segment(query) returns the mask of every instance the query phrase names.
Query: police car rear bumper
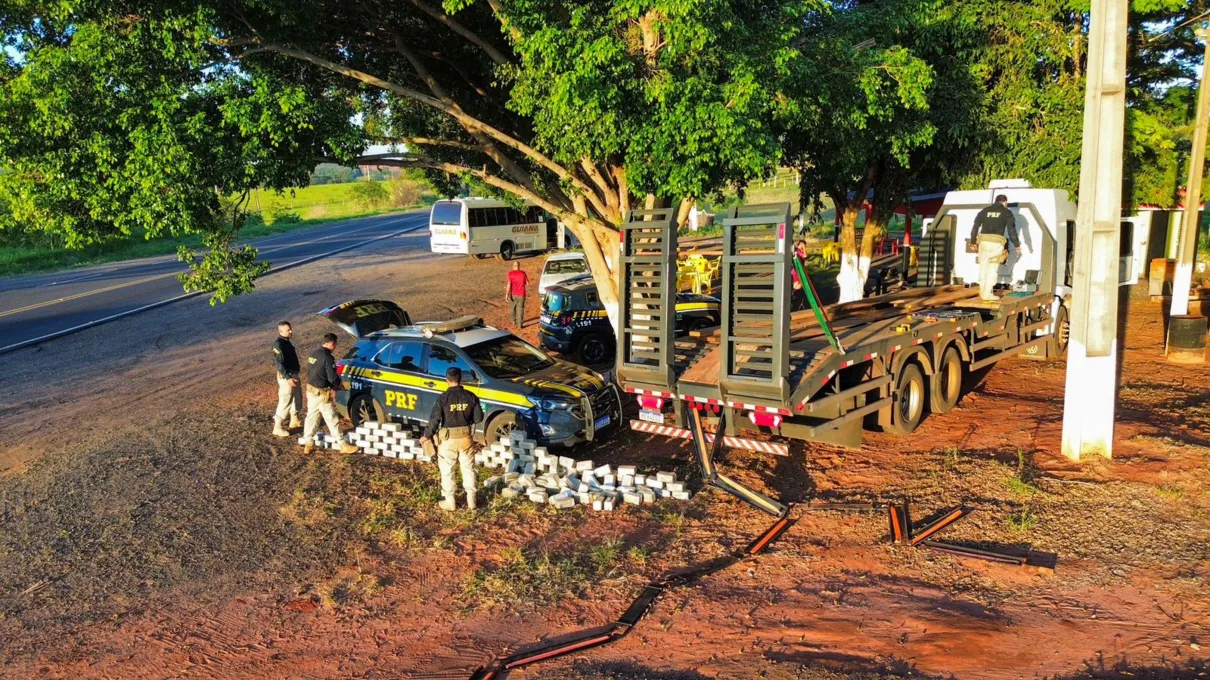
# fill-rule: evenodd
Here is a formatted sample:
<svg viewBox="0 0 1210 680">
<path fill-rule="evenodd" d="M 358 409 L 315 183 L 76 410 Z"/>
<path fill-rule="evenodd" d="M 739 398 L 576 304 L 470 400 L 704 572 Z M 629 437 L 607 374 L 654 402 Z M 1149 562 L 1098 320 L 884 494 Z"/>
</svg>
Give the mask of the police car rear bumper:
<svg viewBox="0 0 1210 680">
<path fill-rule="evenodd" d="M 569 353 L 572 347 L 571 336 L 564 338 L 558 336 L 549 331 L 543 326 L 539 331 L 540 346 L 545 349 L 565 354 Z"/>
</svg>

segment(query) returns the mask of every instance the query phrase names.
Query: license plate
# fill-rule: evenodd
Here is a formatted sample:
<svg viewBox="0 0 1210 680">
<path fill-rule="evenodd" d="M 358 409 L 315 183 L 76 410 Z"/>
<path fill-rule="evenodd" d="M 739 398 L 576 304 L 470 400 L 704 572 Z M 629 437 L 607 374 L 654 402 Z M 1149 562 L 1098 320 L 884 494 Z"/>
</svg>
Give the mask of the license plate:
<svg viewBox="0 0 1210 680">
<path fill-rule="evenodd" d="M 548 324 L 549 325 L 552 321 L 552 317 L 546 314 L 542 314 L 540 317 L 540 323 Z"/>
<path fill-rule="evenodd" d="M 594 429 L 600 429 L 605 427 L 610 424 L 611 420 L 610 415 L 606 415 L 600 417 L 596 419 L 594 425 Z"/>
<path fill-rule="evenodd" d="M 642 409 L 639 413 L 640 420 L 662 424 L 664 423 L 664 416 L 662 412 Z"/>
</svg>

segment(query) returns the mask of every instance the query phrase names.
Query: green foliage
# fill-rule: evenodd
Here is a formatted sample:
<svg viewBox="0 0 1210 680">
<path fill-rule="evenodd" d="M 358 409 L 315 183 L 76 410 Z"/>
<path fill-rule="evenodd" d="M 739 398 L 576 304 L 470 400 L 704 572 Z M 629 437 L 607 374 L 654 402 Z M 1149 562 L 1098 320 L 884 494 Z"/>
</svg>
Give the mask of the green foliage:
<svg viewBox="0 0 1210 680">
<path fill-rule="evenodd" d="M 381 206 L 387 203 L 390 198 L 390 193 L 381 181 L 363 181 L 355 183 L 350 192 L 353 199 L 362 205 L 368 208 L 373 208 Z"/>
</svg>

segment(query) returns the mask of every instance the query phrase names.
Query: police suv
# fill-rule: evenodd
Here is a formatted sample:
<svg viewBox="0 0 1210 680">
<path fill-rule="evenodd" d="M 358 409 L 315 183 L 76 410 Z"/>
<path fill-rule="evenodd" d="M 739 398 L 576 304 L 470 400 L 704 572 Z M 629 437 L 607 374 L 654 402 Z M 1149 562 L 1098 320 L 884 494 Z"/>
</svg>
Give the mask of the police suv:
<svg viewBox="0 0 1210 680">
<path fill-rule="evenodd" d="M 573 355 L 586 365 L 597 365 L 612 359 L 614 347 L 614 331 L 591 276 L 587 274 L 563 281 L 549 288 L 543 297 L 539 333 L 540 344 L 543 348 L 569 356 Z M 688 293 L 677 293 L 675 327 L 677 335 L 684 335 L 690 331 L 719 325 L 721 315 L 719 298 Z"/>
<path fill-rule="evenodd" d="M 485 325 L 479 317 L 464 317 L 447 322 L 412 322 L 406 312 L 393 302 L 377 300 L 354 300 L 318 312 L 358 340 L 336 365 L 346 388 L 338 393 L 338 409 L 356 425 L 364 421 L 426 423 L 438 396 L 447 388 L 446 370 L 454 366 L 463 370 L 463 386 L 480 398 L 485 416 L 479 431 L 490 442 L 519 427 L 543 444 L 569 446 L 590 439 L 621 421 L 620 400 L 617 387 L 592 370 L 553 358 L 510 333 Z"/>
</svg>

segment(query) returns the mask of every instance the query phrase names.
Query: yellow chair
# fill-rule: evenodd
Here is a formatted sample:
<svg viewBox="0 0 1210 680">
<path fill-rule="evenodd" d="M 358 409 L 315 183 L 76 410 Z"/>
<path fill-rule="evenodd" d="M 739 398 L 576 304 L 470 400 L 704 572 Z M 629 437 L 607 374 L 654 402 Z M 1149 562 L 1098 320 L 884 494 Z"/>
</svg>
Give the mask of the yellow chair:
<svg viewBox="0 0 1210 680">
<path fill-rule="evenodd" d="M 838 243 L 832 242 L 824 245 L 821 250 L 821 255 L 825 264 L 839 263 L 840 259 L 841 250 Z"/>
</svg>

